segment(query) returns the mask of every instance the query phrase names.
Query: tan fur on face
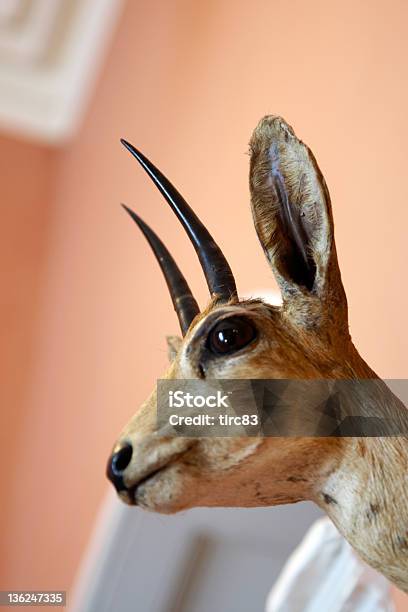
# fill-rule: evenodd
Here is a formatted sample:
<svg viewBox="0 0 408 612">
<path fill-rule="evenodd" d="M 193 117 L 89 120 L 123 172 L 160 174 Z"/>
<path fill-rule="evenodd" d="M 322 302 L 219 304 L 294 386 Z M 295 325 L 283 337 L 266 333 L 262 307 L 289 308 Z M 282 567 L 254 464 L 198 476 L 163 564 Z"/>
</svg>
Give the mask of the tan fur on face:
<svg viewBox="0 0 408 612">
<path fill-rule="evenodd" d="M 263 248 L 282 291 L 283 303 L 281 308 L 268 305 L 259 300 L 241 301 L 235 298 L 225 305 L 212 300 L 204 311 L 196 317 L 184 339 L 171 339 L 169 343 L 171 364 L 165 375 L 167 379 L 192 379 L 205 377 L 211 379 L 356 379 L 377 378 L 352 345 L 348 329 L 347 303 L 337 262 L 330 197 L 324 180 L 311 152 L 281 117 L 268 116 L 261 120 L 251 139 L 251 161 L 250 184 L 254 223 Z M 408 443 L 406 438 L 175 438 L 156 428 L 156 395 L 155 391 L 121 433 L 114 451 L 129 443 L 133 446 L 132 460 L 122 476 L 128 491 L 120 496 L 128 503 L 135 503 L 149 510 L 168 513 L 196 506 L 259 506 L 313 500 L 328 513 L 339 529 L 364 559 L 408 592 Z M 257 337 L 248 346 L 225 358 L 203 357 L 209 331 L 215 323 L 232 315 L 246 317 L 258 331 Z M 408 413 L 387 387 L 379 381 L 371 396 L 356 396 L 359 414 L 388 416 L 404 422 Z M 304 267 L 305 277 L 297 275 Z"/>
</svg>

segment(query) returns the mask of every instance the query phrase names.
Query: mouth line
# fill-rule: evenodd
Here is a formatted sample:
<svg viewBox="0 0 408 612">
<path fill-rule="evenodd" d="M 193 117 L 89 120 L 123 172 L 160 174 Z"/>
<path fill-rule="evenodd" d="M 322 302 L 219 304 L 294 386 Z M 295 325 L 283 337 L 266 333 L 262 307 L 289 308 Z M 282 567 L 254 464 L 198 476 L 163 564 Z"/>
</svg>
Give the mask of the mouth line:
<svg viewBox="0 0 408 612">
<path fill-rule="evenodd" d="M 163 471 L 176 463 L 182 457 L 187 454 L 191 447 L 190 447 L 177 454 L 170 458 L 168 462 L 163 465 L 161 465 L 149 473 L 144 477 L 136 483 L 127 489 L 127 502 L 131 505 L 138 506 L 136 499 L 137 491 L 139 487 L 155 477 L 159 473 Z"/>
<path fill-rule="evenodd" d="M 139 487 L 155 477 L 159 473 L 166 469 L 175 462 L 170 462 L 162 466 L 151 472 L 146 476 L 139 481 L 134 485 L 128 489 L 127 494 L 128 492 L 128 498 L 131 505 L 137 506 L 138 504 L 136 500 L 137 491 Z"/>
<path fill-rule="evenodd" d="M 150 473 L 130 488 L 128 491 L 129 498 L 131 499 L 132 505 L 137 505 L 136 497 L 137 489 L 142 485 L 155 476 L 161 471 L 167 467 L 167 465 L 157 468 L 157 469 Z"/>
</svg>

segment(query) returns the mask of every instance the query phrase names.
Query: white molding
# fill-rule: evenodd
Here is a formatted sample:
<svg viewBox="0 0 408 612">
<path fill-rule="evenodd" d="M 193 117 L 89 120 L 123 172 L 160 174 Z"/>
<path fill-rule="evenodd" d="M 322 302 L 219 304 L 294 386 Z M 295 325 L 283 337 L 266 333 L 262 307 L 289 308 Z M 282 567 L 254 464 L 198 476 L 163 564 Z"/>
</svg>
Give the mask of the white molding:
<svg viewBox="0 0 408 612">
<path fill-rule="evenodd" d="M 124 0 L 32 0 L 33 7 L 14 29 L 0 28 L 0 126 L 2 130 L 54 144 L 58 144 L 70 138 L 79 124 L 100 68 L 105 51 L 118 20 Z M 56 42 L 56 33 L 60 33 Z"/>
<path fill-rule="evenodd" d="M 29 66 L 32 65 L 35 69 L 35 64 L 41 60 L 41 56 L 45 55 L 62 5 L 61 0 L 36 0 L 32 5 L 29 13 L 25 12 L 25 16 L 18 27 L 13 27 L 11 20 L 18 12 L 18 7 L 14 6 L 14 13 L 8 14 L 8 27 L 3 27 L 1 31 L 0 40 L 0 56 L 6 57 L 6 61 L 20 64 L 24 62 Z"/>
<path fill-rule="evenodd" d="M 128 508 L 119 499 L 110 487 L 106 493 L 96 516 L 89 542 L 80 562 L 74 583 L 74 587 L 70 596 L 69 608 L 71 612 L 81 612 L 85 609 L 92 610 L 92 602 L 97 596 L 97 591 L 104 578 L 103 574 L 107 564 L 116 539 L 119 535 L 121 525 L 125 519 Z M 135 519 L 134 530 L 141 519 L 140 513 L 135 513 Z"/>
<path fill-rule="evenodd" d="M 220 600 L 230 599 L 228 592 L 232 585 L 235 592 L 231 599 L 243 601 L 239 609 L 233 606 L 208 606 L 207 596 L 206 610 L 240 610 L 261 609 L 260 605 L 249 607 L 253 602 L 251 594 L 256 588 L 258 596 L 267 593 L 288 556 L 304 534 L 310 523 L 322 514 L 311 502 L 271 508 L 196 508 L 169 516 L 145 512 L 139 508 L 126 506 L 109 490 L 97 515 L 93 531 L 79 566 L 74 586 L 69 595 L 68 607 L 70 612 L 131 612 L 138 610 L 145 612 L 162 612 L 179 609 L 194 609 L 183 604 L 173 605 L 188 585 L 194 582 L 200 568 L 215 579 L 212 599 Z M 205 566 L 198 564 L 197 552 L 203 542 L 211 545 L 211 556 L 204 556 Z M 241 570 L 251 564 L 251 583 L 247 582 Z M 193 608 L 201 612 L 204 607 L 198 605 Z M 263 590 L 257 590 L 261 582 Z"/>
</svg>

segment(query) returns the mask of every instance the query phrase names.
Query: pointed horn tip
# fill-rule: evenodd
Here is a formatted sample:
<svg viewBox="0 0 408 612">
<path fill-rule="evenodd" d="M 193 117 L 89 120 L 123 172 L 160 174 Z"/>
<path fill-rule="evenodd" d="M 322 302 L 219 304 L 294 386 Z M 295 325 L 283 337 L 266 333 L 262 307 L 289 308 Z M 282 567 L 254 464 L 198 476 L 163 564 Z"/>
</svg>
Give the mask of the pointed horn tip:
<svg viewBox="0 0 408 612">
<path fill-rule="evenodd" d="M 140 152 L 129 142 L 125 139 L 121 138 L 120 141 L 123 146 L 133 155 L 137 158 L 140 156 Z"/>
<path fill-rule="evenodd" d="M 143 220 L 131 209 L 126 205 L 123 203 L 121 203 L 122 208 L 126 211 L 133 220 L 140 226 L 143 224 Z"/>
<path fill-rule="evenodd" d="M 120 203 L 120 206 L 131 216 L 135 214 L 133 210 L 129 208 L 126 204 L 122 203 Z"/>
<path fill-rule="evenodd" d="M 135 148 L 125 139 L 124 138 L 120 138 L 120 142 L 129 152 L 133 154 L 135 152 Z"/>
</svg>

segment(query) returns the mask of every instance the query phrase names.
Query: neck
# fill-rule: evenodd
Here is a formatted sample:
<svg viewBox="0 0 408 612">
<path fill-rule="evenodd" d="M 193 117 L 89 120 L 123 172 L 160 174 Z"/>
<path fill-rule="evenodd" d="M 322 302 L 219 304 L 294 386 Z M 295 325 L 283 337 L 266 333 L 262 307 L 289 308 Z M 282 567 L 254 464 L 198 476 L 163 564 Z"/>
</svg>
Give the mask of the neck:
<svg viewBox="0 0 408 612">
<path fill-rule="evenodd" d="M 351 438 L 347 440 L 344 453 L 339 464 L 330 474 L 319 488 L 315 500 L 326 512 L 346 539 L 367 563 L 385 575 L 401 589 L 408 593 L 408 469 L 407 438 Z"/>
<path fill-rule="evenodd" d="M 403 404 L 366 364 L 352 344 L 349 346 L 348 365 L 353 377 L 362 384 L 351 385 L 350 404 L 353 413 L 368 417 L 379 417 L 381 422 L 391 424 L 392 428 L 385 437 L 341 437 L 341 451 L 321 473 L 322 477 L 313 498 L 326 512 L 343 535 L 353 547 L 363 560 L 386 576 L 403 591 L 408 592 L 408 410 Z"/>
</svg>

